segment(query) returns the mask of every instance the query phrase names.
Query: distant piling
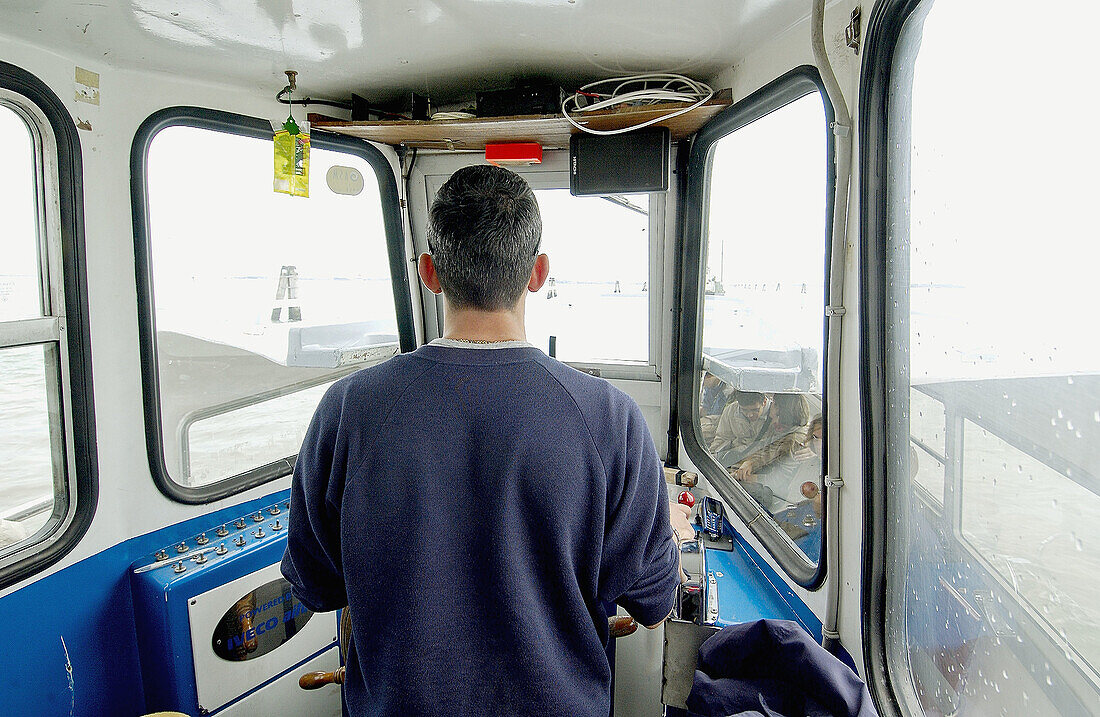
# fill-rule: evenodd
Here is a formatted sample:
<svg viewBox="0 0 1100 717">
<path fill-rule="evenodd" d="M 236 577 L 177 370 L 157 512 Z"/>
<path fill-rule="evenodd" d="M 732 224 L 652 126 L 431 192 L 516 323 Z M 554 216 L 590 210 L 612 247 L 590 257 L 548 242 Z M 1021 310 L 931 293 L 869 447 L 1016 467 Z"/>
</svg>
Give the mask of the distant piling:
<svg viewBox="0 0 1100 717">
<path fill-rule="evenodd" d="M 298 274 L 294 265 L 284 265 L 281 269 L 274 304 L 271 315 L 271 323 L 282 323 L 282 309 L 287 308 L 287 322 L 300 322 L 302 318 L 301 310 L 298 298 Z"/>
</svg>

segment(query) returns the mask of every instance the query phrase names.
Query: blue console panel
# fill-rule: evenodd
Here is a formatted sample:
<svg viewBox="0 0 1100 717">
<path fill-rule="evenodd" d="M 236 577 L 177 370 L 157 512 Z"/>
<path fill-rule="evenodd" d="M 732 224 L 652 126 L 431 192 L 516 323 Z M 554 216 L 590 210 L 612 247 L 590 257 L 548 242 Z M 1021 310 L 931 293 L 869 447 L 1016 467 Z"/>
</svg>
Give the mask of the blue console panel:
<svg viewBox="0 0 1100 717">
<path fill-rule="evenodd" d="M 708 549 L 703 547 L 703 572 L 704 598 L 709 597 L 707 591 L 717 588 L 717 619 L 710 622 L 719 627 L 767 618 L 795 620 L 820 641 L 821 635 L 821 622 L 789 586 L 748 544 L 743 537 L 727 521 L 724 533 L 733 537 L 731 550 Z"/>
<path fill-rule="evenodd" d="M 277 565 L 285 551 L 287 522 L 291 508 L 288 498 L 272 496 L 272 502 L 246 512 L 136 559 L 130 569 L 136 633 L 147 710 L 177 710 L 196 715 L 214 713 L 322 651 L 333 648 L 336 638 L 335 624 L 329 615 L 317 616 L 311 629 L 305 624 L 314 616 L 291 596 L 288 584 L 279 576 Z"/>
</svg>

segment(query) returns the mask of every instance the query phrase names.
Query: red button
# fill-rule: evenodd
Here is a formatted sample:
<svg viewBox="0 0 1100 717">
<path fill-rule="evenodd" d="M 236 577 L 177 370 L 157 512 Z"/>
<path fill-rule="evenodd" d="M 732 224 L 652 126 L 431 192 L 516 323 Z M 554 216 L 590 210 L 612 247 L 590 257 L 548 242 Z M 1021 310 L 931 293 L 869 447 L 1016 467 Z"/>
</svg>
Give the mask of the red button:
<svg viewBox="0 0 1100 717">
<path fill-rule="evenodd" d="M 690 508 L 694 506 L 695 502 L 695 498 L 691 492 L 685 490 L 680 493 L 678 497 L 678 503 L 684 505 Z"/>
</svg>

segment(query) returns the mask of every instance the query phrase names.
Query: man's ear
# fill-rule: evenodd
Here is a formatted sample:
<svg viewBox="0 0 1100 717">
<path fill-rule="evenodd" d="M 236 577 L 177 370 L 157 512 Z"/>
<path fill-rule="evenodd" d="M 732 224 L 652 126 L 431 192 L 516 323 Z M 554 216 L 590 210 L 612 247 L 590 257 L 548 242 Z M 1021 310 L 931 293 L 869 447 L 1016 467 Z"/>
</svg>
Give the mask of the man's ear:
<svg viewBox="0 0 1100 717">
<path fill-rule="evenodd" d="M 442 293 L 442 288 L 430 253 L 422 253 L 418 259 L 417 265 L 418 273 L 423 283 L 432 293 L 437 294 Z"/>
<path fill-rule="evenodd" d="M 536 292 L 540 290 L 545 283 L 549 275 L 549 257 L 544 253 L 537 256 L 527 287 L 530 292 Z"/>
</svg>

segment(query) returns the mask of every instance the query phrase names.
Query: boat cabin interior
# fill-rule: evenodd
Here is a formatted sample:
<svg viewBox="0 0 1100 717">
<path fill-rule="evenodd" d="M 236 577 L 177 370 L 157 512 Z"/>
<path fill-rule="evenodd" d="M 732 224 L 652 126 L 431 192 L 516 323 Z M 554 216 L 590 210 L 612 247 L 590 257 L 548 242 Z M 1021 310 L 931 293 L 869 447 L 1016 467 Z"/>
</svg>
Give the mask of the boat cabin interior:
<svg viewBox="0 0 1100 717">
<path fill-rule="evenodd" d="M 551 276 L 527 301 L 526 340 L 559 361 L 611 383 L 639 404 L 663 465 L 670 500 L 691 506 L 696 535 L 680 547 L 686 576 L 668 622 L 639 631 L 621 608 L 611 627 L 612 713 L 624 717 L 687 716 L 701 645 L 714 634 L 761 620 L 787 620 L 860 676 L 880 715 L 1100 715 L 1100 343 L 1090 326 L 1100 249 L 1094 216 L 1100 147 L 1089 69 L 1099 6 L 967 0 L 393 0 L 7 1 L 0 5 L 0 580 L 0 715 L 339 715 L 350 610 L 313 614 L 281 575 L 295 459 L 316 406 L 332 382 L 443 336 L 443 302 L 416 275 L 433 197 L 456 169 L 489 162 L 521 173 L 538 200 Z M 756 676 L 795 684 L 799 670 L 782 664 Z M 430 525 L 409 525 L 392 550 L 405 551 Z M 1040 28 L 1048 38 L 1040 52 L 1024 47 Z"/>
</svg>

